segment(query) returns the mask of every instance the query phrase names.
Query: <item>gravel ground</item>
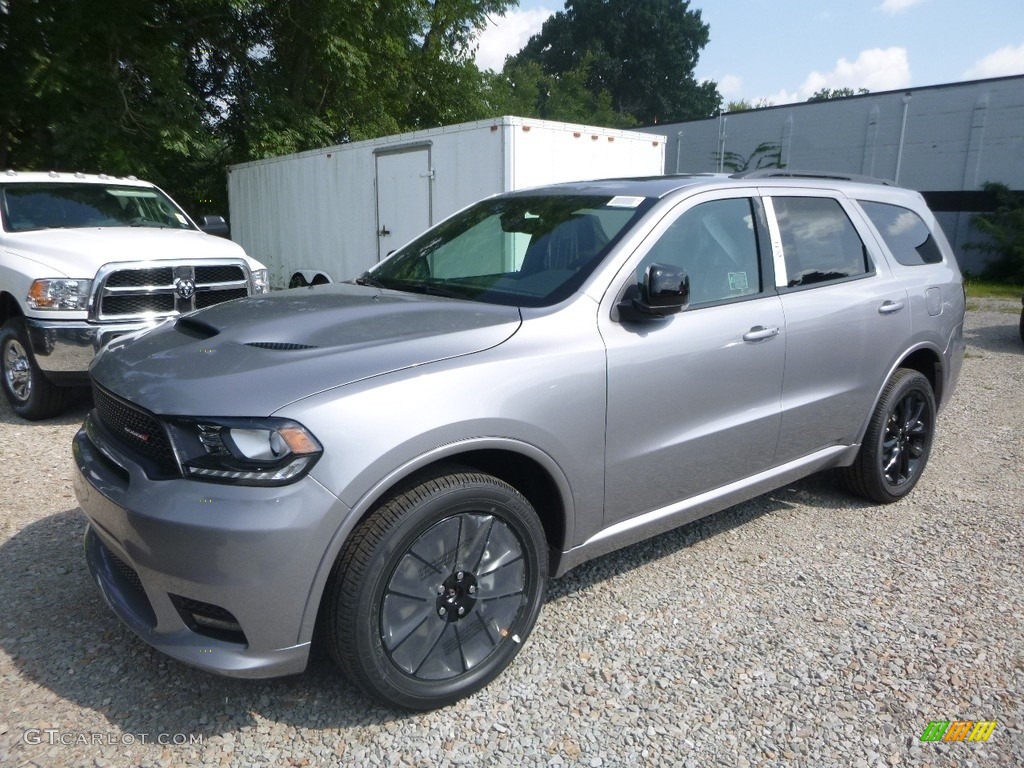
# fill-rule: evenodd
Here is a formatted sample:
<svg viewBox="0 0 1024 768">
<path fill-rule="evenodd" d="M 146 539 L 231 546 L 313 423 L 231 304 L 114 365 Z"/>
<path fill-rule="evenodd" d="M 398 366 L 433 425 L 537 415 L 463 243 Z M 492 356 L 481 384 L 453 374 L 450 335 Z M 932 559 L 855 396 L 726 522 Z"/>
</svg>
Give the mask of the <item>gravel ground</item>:
<svg viewBox="0 0 1024 768">
<path fill-rule="evenodd" d="M 443 711 L 417 715 L 392 711 L 366 700 L 320 656 L 303 675 L 268 681 L 224 680 L 168 660 L 137 639 L 107 609 L 87 574 L 80 544 L 85 522 L 71 491 L 69 441 L 89 406 L 84 402 L 59 421 L 28 425 L 0 403 L 0 564 L 0 766 L 66 766 L 543 765 L 820 766 L 1024 766 L 1024 579 L 1021 530 L 1024 505 L 1024 352 L 1016 326 L 1019 301 L 974 302 L 968 317 L 969 350 L 957 394 L 941 418 L 929 468 L 912 497 L 882 508 L 843 495 L 823 477 L 811 478 L 648 542 L 585 564 L 553 584 L 536 629 L 512 667 L 484 691 Z M 997 720 L 989 742 L 922 743 L 919 737 L 932 720 Z"/>
</svg>

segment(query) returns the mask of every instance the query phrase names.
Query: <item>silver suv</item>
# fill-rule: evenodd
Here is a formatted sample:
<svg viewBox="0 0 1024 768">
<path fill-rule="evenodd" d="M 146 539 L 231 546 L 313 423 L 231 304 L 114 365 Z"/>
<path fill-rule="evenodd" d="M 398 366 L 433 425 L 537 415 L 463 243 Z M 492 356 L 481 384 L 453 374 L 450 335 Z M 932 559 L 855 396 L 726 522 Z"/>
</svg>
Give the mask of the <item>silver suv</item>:
<svg viewBox="0 0 1024 768">
<path fill-rule="evenodd" d="M 77 496 L 90 521 L 85 542 L 91 571 L 111 609 L 142 638 L 176 659 L 222 674 L 260 678 L 304 670 L 315 628 L 345 672 L 366 690 L 400 706 L 424 709 L 448 704 L 486 685 L 508 665 L 530 633 L 543 601 L 547 581 L 586 560 L 832 467 L 846 487 L 877 502 L 895 502 L 910 492 L 925 470 L 939 409 L 951 397 L 963 359 L 964 287 L 948 243 L 919 194 L 882 184 L 823 178 L 673 177 L 566 184 L 491 197 L 450 217 L 350 283 L 303 288 L 221 304 L 110 344 L 91 367 L 96 406 L 74 440 Z"/>
</svg>

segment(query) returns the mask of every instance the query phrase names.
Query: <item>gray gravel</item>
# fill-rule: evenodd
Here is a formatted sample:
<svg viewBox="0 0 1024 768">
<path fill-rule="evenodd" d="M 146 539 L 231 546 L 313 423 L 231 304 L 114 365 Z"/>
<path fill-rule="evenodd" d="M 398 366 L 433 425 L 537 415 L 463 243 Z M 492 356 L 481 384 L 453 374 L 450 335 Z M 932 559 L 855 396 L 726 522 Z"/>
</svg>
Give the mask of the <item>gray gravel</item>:
<svg viewBox="0 0 1024 768">
<path fill-rule="evenodd" d="M 942 417 L 929 469 L 911 498 L 887 507 L 871 506 L 838 492 L 824 477 L 811 478 L 667 535 L 586 564 L 553 584 L 536 630 L 513 666 L 485 691 L 446 710 L 421 715 L 390 711 L 363 698 L 320 656 L 303 675 L 271 681 L 232 681 L 196 671 L 160 656 L 122 627 L 102 602 L 85 569 L 80 542 L 85 523 L 70 489 L 69 441 L 89 406 L 83 402 L 63 419 L 43 424 L 22 423 L 0 404 L 0 564 L 0 766 L 225 766 L 382 765 L 613 766 L 619 765 L 746 766 L 1024 766 L 1024 536 L 1024 350 L 1015 328 L 1019 301 L 975 302 L 968 318 L 970 347 L 958 391 Z M 920 736 L 931 720 L 996 720 L 998 725 L 987 743 L 921 743 Z"/>
</svg>

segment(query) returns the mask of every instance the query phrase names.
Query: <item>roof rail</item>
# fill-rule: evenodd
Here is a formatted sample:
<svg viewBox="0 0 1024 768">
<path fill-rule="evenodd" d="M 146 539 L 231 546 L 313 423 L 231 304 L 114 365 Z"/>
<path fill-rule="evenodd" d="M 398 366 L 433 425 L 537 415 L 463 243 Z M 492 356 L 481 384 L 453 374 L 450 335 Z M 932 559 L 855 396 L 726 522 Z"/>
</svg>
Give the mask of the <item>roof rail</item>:
<svg viewBox="0 0 1024 768">
<path fill-rule="evenodd" d="M 868 176 L 852 174 L 843 174 L 809 171 L 793 171 L 785 169 L 769 168 L 745 171 L 733 174 L 730 178 L 743 179 L 774 178 L 804 178 L 825 180 L 846 181 L 861 183 L 893 186 L 893 182 L 883 179 Z"/>
</svg>

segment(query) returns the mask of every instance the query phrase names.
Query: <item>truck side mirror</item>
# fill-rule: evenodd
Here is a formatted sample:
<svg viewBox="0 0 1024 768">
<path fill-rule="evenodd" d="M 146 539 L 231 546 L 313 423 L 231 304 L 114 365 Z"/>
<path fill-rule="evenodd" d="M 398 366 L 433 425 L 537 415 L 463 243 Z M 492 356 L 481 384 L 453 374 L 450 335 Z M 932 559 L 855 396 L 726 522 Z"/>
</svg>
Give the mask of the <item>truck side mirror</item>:
<svg viewBox="0 0 1024 768">
<path fill-rule="evenodd" d="M 206 215 L 201 218 L 199 225 L 200 230 L 208 234 L 226 238 L 230 238 L 230 233 L 228 225 L 223 216 L 217 215 Z"/>
</svg>

